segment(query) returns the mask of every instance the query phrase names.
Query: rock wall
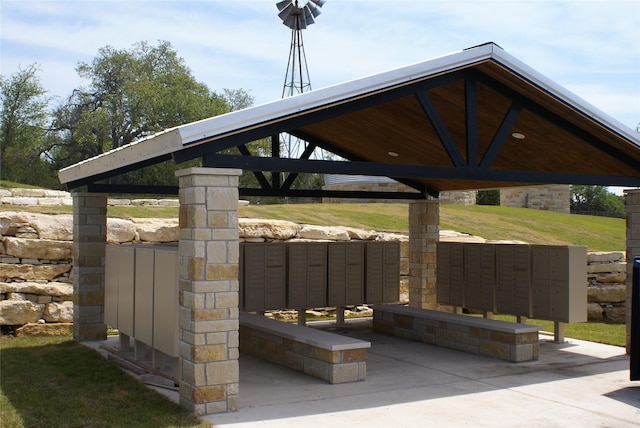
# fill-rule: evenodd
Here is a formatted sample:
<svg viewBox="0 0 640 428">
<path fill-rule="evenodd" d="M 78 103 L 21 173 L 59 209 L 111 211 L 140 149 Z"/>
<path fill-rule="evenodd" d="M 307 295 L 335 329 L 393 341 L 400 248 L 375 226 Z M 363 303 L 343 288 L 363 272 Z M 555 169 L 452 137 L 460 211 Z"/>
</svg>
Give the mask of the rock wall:
<svg viewBox="0 0 640 428">
<path fill-rule="evenodd" d="M 569 185 L 542 185 L 536 186 L 505 188 L 500 189 L 500 205 L 509 207 L 528 208 L 568 213 L 570 212 L 571 191 Z"/>
<path fill-rule="evenodd" d="M 72 229 L 72 216 L 68 214 L 50 215 L 12 211 L 0 213 L 0 326 L 20 326 L 34 324 L 72 323 L 73 304 Z M 247 242 L 302 241 L 316 240 L 329 241 L 374 240 L 399 241 L 401 245 L 401 269 L 400 302 L 408 302 L 409 245 L 407 235 L 363 230 L 345 227 L 326 227 L 275 220 L 239 219 L 239 240 Z M 607 253 L 589 253 L 588 271 L 589 319 L 624 322 L 624 304 L 626 269 L 623 251 Z M 107 228 L 107 240 L 109 244 L 178 242 L 179 233 L 178 219 L 129 219 L 109 218 Z M 483 238 L 441 229 L 440 241 L 471 242 L 486 242 Z"/>
<path fill-rule="evenodd" d="M 0 205 L 19 206 L 72 206 L 72 198 L 69 192 L 63 191 L 43 189 L 8 188 L 10 189 L 0 189 Z M 113 206 L 139 205 L 146 206 L 179 206 L 178 198 L 158 199 L 118 199 L 108 199 L 108 205 Z"/>
<path fill-rule="evenodd" d="M 593 320 L 604 320 L 616 323 L 625 323 L 626 311 L 625 299 L 626 295 L 626 267 L 625 254 L 622 250 L 615 252 L 593 252 L 588 254 L 587 274 L 588 278 L 588 319 Z"/>
</svg>

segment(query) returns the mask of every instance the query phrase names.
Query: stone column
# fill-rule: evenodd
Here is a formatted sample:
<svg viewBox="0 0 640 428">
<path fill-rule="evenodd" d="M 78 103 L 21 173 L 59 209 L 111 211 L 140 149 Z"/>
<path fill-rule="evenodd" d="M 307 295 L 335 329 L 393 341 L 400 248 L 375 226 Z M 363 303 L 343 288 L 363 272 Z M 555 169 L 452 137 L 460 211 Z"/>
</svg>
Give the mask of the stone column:
<svg viewBox="0 0 640 428">
<path fill-rule="evenodd" d="M 179 195 L 180 205 L 179 218 L 180 230 L 179 253 L 179 321 L 180 384 L 180 404 L 198 415 L 238 410 L 239 376 L 238 356 L 239 348 L 238 270 L 239 266 L 238 197 L 238 179 L 241 171 L 233 169 L 191 168 L 176 172 L 180 186 Z"/>
<path fill-rule="evenodd" d="M 78 341 L 101 340 L 106 340 L 107 327 L 104 322 L 104 308 L 105 296 L 104 292 L 106 239 L 107 229 L 107 198 L 106 194 L 86 193 L 73 193 L 73 279 L 74 293 L 73 300 L 74 306 L 73 321 L 74 339 Z"/>
<path fill-rule="evenodd" d="M 640 190 L 625 190 L 626 212 L 626 258 L 627 262 L 626 297 L 626 349 L 628 354 L 630 352 L 631 336 L 631 320 L 632 310 L 631 306 L 632 298 L 632 287 L 633 265 L 634 258 L 640 257 Z"/>
<path fill-rule="evenodd" d="M 437 244 L 439 240 L 439 201 L 434 199 L 411 201 L 409 207 L 409 305 L 425 309 L 437 309 L 436 278 Z"/>
</svg>

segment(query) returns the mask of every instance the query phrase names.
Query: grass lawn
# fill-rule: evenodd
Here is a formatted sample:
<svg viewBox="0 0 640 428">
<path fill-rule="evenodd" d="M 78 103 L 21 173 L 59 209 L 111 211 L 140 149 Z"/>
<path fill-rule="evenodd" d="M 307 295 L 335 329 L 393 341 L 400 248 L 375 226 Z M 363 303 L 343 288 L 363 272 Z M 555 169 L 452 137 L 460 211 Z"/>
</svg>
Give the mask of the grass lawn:
<svg viewBox="0 0 640 428">
<path fill-rule="evenodd" d="M 208 423 L 202 422 L 184 409 L 130 376 L 95 351 L 77 343 L 70 337 L 26 337 L 16 338 L 4 336 L 0 340 L 0 424 L 3 428 L 36 427 L 211 427 Z"/>
</svg>

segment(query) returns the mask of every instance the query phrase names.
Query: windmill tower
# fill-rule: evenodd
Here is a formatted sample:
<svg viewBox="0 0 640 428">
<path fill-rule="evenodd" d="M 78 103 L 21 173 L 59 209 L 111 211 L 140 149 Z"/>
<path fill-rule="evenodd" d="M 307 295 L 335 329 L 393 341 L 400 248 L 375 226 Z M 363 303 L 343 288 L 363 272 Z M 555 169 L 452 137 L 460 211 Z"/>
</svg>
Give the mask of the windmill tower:
<svg viewBox="0 0 640 428">
<path fill-rule="evenodd" d="M 320 9 L 326 1 L 324 0 L 311 0 L 304 2 L 300 2 L 297 0 L 285 0 L 275 3 L 279 11 L 278 16 L 281 18 L 284 25 L 291 29 L 291 42 L 287 69 L 282 94 L 282 98 L 288 97 L 310 91 L 311 86 L 304 47 L 302 31 L 315 22 L 315 18 L 321 14 Z M 284 138 L 285 142 L 285 147 L 288 157 L 297 154 L 304 142 L 288 135 Z"/>
</svg>

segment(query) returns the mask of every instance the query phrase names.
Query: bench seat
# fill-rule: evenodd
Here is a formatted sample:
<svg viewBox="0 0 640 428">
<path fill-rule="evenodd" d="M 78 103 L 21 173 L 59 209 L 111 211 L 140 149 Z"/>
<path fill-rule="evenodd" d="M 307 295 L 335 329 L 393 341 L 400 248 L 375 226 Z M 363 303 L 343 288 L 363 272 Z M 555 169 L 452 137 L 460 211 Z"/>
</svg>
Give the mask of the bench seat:
<svg viewBox="0 0 640 428">
<path fill-rule="evenodd" d="M 374 307 L 373 330 L 379 332 L 404 338 L 472 353 L 485 355 L 513 362 L 524 362 L 538 359 L 539 347 L 538 335 L 540 327 L 536 326 L 490 319 L 397 305 L 380 305 Z"/>
<path fill-rule="evenodd" d="M 333 384 L 366 380 L 366 361 L 367 349 L 371 346 L 369 342 L 295 324 L 277 321 L 258 315 L 241 312 L 239 316 L 240 330 L 240 351 L 321 379 Z"/>
</svg>

